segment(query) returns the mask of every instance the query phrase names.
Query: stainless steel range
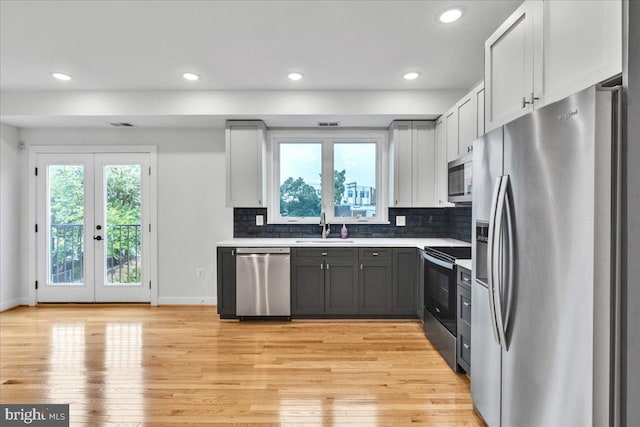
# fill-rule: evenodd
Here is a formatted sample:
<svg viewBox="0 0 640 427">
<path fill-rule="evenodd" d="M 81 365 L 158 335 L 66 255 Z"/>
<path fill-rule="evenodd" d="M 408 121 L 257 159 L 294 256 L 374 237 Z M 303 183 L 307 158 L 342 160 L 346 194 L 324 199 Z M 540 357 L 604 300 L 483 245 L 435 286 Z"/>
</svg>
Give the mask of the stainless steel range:
<svg viewBox="0 0 640 427">
<path fill-rule="evenodd" d="M 471 259 L 471 247 L 424 247 L 424 302 L 425 306 L 423 327 L 425 334 L 451 367 L 457 371 L 456 350 L 457 322 L 457 278 L 456 259 Z"/>
</svg>

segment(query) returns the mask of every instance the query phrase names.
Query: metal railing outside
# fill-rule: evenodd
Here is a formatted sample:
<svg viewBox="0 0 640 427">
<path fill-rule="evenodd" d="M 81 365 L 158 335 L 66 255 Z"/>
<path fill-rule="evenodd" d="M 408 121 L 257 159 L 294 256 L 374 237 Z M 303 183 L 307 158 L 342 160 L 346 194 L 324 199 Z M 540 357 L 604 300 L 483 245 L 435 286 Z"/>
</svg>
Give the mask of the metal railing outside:
<svg viewBox="0 0 640 427">
<path fill-rule="evenodd" d="M 106 278 L 108 284 L 119 283 L 141 283 L 141 228 L 139 224 L 118 224 L 106 226 Z M 50 224 L 50 276 L 51 283 L 80 283 L 84 281 L 84 226 L 80 224 Z"/>
</svg>

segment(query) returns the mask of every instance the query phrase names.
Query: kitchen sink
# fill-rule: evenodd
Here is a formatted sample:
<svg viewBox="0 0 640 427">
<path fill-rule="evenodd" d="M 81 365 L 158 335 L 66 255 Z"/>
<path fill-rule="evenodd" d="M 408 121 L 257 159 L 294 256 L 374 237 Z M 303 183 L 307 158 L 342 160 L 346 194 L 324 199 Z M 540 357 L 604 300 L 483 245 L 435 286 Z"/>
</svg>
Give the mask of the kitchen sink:
<svg viewBox="0 0 640 427">
<path fill-rule="evenodd" d="M 310 240 L 306 239 L 304 240 L 296 240 L 296 243 L 305 244 L 337 244 L 335 245 L 344 244 L 353 244 L 354 242 L 353 240 L 343 239 L 324 239 Z"/>
</svg>

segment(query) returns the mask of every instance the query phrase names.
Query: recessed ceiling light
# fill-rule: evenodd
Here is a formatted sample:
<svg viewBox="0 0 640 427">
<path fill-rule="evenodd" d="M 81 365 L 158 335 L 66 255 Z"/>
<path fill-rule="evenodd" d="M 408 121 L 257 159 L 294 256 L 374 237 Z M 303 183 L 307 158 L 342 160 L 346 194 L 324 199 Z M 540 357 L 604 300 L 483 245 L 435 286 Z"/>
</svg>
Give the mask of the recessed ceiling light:
<svg viewBox="0 0 640 427">
<path fill-rule="evenodd" d="M 404 75 L 404 79 L 409 80 L 413 80 L 419 77 L 420 73 L 416 72 L 409 72 L 405 74 Z"/>
<path fill-rule="evenodd" d="M 445 23 L 451 23 L 457 21 L 462 15 L 462 10 L 455 8 L 454 9 L 450 9 L 442 13 L 439 17 L 440 22 Z"/>
<path fill-rule="evenodd" d="M 288 78 L 293 81 L 298 81 L 302 79 L 303 78 L 303 74 L 298 72 L 293 72 L 288 74 Z"/>
<path fill-rule="evenodd" d="M 183 78 L 190 81 L 195 81 L 199 79 L 200 78 L 197 74 L 189 72 L 186 72 L 182 74 Z"/>
<path fill-rule="evenodd" d="M 55 78 L 62 81 L 68 81 L 72 79 L 73 78 L 69 75 L 64 73 L 56 72 L 52 72 L 51 75 Z"/>
</svg>

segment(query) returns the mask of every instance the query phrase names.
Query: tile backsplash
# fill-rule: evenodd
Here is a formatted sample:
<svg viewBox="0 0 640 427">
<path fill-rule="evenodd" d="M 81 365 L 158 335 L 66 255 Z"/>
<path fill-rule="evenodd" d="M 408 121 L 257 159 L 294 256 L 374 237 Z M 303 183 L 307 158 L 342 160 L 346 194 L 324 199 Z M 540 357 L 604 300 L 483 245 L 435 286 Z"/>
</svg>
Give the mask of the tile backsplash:
<svg viewBox="0 0 640 427">
<path fill-rule="evenodd" d="M 392 238 L 448 237 L 471 242 L 471 207 L 451 207 L 449 208 L 389 208 L 389 218 L 390 224 L 347 224 L 349 237 L 360 238 Z M 316 224 L 266 224 L 262 226 L 256 226 L 256 215 L 263 215 L 266 223 L 267 213 L 267 208 L 234 208 L 234 237 L 239 238 L 248 237 L 297 238 L 320 238 L 321 228 Z M 342 223 L 331 224 L 331 233 L 329 237 L 339 237 Z M 406 226 L 402 227 L 395 226 L 396 216 L 406 216 Z"/>
</svg>

